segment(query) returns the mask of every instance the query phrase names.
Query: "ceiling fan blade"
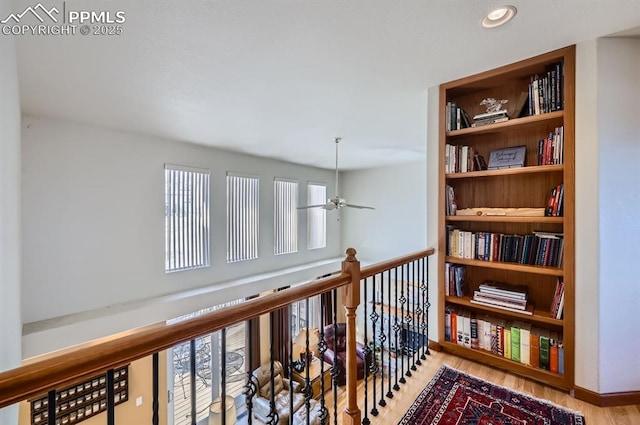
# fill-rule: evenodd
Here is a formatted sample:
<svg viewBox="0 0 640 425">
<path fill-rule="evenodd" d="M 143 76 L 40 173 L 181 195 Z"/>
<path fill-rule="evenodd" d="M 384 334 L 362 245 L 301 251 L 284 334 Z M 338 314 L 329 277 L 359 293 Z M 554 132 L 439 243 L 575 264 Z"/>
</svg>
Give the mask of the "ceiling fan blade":
<svg viewBox="0 0 640 425">
<path fill-rule="evenodd" d="M 297 207 L 298 210 L 314 208 L 325 208 L 326 206 L 326 204 L 319 204 L 315 205 L 312 205 Z"/>
<path fill-rule="evenodd" d="M 368 209 L 375 210 L 375 208 L 374 207 L 364 206 L 357 205 L 351 204 L 346 204 L 346 202 L 343 206 L 352 208 L 363 209 Z"/>
</svg>

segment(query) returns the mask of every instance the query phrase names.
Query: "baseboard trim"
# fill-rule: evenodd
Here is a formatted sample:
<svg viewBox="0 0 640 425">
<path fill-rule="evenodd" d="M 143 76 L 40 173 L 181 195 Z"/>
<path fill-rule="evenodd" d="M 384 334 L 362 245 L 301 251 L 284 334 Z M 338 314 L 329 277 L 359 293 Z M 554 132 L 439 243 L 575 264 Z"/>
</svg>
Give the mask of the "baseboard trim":
<svg viewBox="0 0 640 425">
<path fill-rule="evenodd" d="M 640 391 L 627 392 L 607 393 L 601 394 L 576 386 L 573 391 L 573 396 L 577 399 L 581 400 L 600 407 L 608 407 L 640 404 Z"/>
<path fill-rule="evenodd" d="M 428 347 L 431 351 L 432 350 L 439 352 L 442 351 L 441 345 L 435 341 L 431 340 L 429 340 L 428 343 Z"/>
</svg>

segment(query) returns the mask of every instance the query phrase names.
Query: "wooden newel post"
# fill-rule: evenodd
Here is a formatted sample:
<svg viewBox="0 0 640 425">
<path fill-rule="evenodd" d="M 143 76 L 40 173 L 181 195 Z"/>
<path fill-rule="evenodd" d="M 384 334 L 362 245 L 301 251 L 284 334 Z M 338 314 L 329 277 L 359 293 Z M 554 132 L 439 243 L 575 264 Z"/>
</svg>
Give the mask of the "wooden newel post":
<svg viewBox="0 0 640 425">
<path fill-rule="evenodd" d="M 346 251 L 347 256 L 342 265 L 342 273 L 351 275 L 351 283 L 345 287 L 345 298 L 344 302 L 346 313 L 347 344 L 346 347 L 346 405 L 343 414 L 343 425 L 360 425 L 361 421 L 361 411 L 358 406 L 357 401 L 357 371 L 356 348 L 356 310 L 360 303 L 360 262 L 355 258 L 356 250 L 349 247 Z"/>
</svg>

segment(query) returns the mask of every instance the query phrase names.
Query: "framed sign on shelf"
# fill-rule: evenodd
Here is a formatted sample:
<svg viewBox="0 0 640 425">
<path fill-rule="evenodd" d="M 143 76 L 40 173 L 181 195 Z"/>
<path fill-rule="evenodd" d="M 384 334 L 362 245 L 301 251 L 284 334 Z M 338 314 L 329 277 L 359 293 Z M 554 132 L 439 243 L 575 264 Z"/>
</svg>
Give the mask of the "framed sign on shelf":
<svg viewBox="0 0 640 425">
<path fill-rule="evenodd" d="M 506 168 L 513 168 L 524 167 L 526 151 L 526 146 L 517 146 L 502 149 L 498 149 L 491 151 L 488 166 L 488 170 L 494 170 Z"/>
</svg>

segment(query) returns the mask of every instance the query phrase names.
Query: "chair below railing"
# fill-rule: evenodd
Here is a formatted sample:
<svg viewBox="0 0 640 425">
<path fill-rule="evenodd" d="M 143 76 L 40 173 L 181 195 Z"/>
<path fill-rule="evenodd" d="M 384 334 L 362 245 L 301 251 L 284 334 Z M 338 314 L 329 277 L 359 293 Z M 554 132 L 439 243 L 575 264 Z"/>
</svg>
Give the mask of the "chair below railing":
<svg viewBox="0 0 640 425">
<path fill-rule="evenodd" d="M 19 425 L 130 424 L 216 425 L 255 424 L 345 425 L 368 424 L 390 403 L 396 393 L 428 355 L 428 258 L 434 250 L 427 250 L 360 269 L 354 250 L 349 249 L 340 274 L 250 300 L 177 323 L 151 327 L 100 343 L 43 359 L 0 374 L 0 408 L 21 402 Z M 302 330 L 293 336 L 291 304 L 297 302 L 295 329 Z M 268 329 L 259 329 L 259 316 L 268 315 Z M 268 353 L 260 353 L 259 348 L 268 339 Z"/>
</svg>

